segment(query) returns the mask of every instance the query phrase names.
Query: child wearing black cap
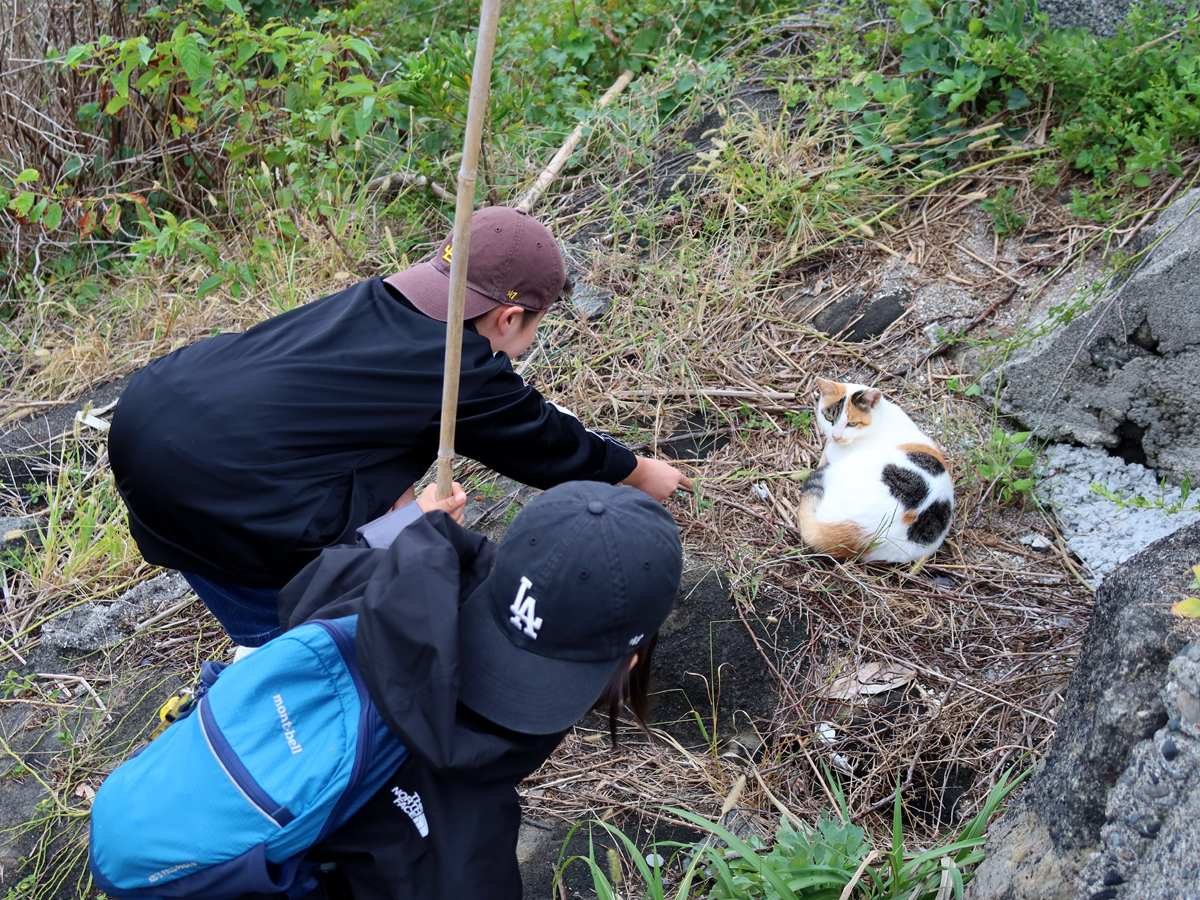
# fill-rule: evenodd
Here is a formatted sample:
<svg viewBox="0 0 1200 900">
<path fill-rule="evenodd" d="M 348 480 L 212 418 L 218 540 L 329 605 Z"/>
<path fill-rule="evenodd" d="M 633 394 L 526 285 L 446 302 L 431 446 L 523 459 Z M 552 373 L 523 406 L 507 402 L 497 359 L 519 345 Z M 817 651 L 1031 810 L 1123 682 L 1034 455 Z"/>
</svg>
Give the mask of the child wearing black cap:
<svg viewBox="0 0 1200 900">
<path fill-rule="evenodd" d="M 640 722 L 655 636 L 674 604 L 682 567 L 677 526 L 659 504 L 640 491 L 581 481 L 550 489 L 522 511 L 497 547 L 442 515 L 393 514 L 371 530 L 367 539 L 390 547 L 328 549 L 283 590 L 279 602 L 289 628 L 309 619 L 359 615 L 357 658 L 367 689 L 388 728 L 410 750 L 410 756 L 363 808 L 308 855 L 331 865 L 310 900 L 460 900 L 519 900 L 522 892 L 515 851 L 521 817 L 515 786 L 539 767 L 578 719 L 597 706 L 613 713 L 621 702 L 633 708 Z"/>
<path fill-rule="evenodd" d="M 158 359 L 133 377 L 115 411 L 108 444 L 111 466 L 129 513 L 130 531 L 147 561 L 180 571 L 237 644 L 257 647 L 279 633 L 278 590 L 325 547 L 354 541 L 363 524 L 413 500 L 412 487 L 437 456 L 452 232 L 429 261 L 384 279 L 375 278 L 265 321 L 241 334 L 219 334 Z M 472 223 L 456 450 L 520 482 L 544 488 L 575 479 L 631 484 L 658 500 L 691 483 L 671 465 L 636 455 L 618 442 L 584 428 L 574 416 L 543 399 L 514 372 L 510 360 L 529 348 L 541 318 L 568 284 L 561 253 L 549 230 L 520 210 L 492 207 L 475 213 Z M 464 495 L 441 506 L 461 521 Z"/>
</svg>

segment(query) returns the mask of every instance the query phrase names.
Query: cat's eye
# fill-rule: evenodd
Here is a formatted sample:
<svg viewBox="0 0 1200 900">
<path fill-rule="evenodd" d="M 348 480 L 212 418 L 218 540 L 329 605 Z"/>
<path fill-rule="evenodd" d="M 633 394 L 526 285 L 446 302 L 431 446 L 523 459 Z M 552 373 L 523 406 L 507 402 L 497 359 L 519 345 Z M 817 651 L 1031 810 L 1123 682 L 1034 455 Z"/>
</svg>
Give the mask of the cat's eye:
<svg viewBox="0 0 1200 900">
<path fill-rule="evenodd" d="M 856 421 L 847 421 L 846 426 L 849 427 L 859 427 L 860 423 Z"/>
</svg>

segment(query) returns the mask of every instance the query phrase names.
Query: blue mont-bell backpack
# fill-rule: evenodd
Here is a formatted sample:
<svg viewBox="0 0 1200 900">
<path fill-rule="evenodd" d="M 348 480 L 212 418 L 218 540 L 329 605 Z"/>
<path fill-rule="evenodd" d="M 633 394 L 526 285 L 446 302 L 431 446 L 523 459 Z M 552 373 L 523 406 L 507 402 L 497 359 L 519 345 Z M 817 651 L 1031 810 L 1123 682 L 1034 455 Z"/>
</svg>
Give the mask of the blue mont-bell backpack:
<svg viewBox="0 0 1200 900">
<path fill-rule="evenodd" d="M 296 898 L 316 885 L 311 864 L 303 863 L 304 853 L 355 813 L 400 765 L 409 752 L 387 729 L 369 697 L 355 662 L 356 617 L 305 623 L 231 666 L 205 663 L 198 703 L 137 755 L 109 774 L 93 801 L 91 820 L 90 869 L 100 889 L 119 898 L 186 898 L 222 900 L 248 893 L 285 893 Z"/>
</svg>

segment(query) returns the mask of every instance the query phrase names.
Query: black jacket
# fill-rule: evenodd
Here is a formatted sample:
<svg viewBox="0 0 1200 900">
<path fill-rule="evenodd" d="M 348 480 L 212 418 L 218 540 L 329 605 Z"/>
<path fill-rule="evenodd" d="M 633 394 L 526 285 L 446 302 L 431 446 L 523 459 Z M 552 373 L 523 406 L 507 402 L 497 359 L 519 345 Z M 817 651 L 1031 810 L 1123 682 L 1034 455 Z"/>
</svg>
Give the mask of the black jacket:
<svg viewBox="0 0 1200 900">
<path fill-rule="evenodd" d="M 410 755 L 388 782 L 349 821 L 309 853 L 310 858 L 338 863 L 310 900 L 520 900 L 522 891 L 515 850 L 521 816 L 515 786 L 540 766 L 562 739 L 562 735 L 534 736 L 507 731 L 458 704 L 458 608 L 490 570 L 495 547 L 484 538 L 454 524 L 443 512 L 423 516 L 405 529 L 389 548 L 337 547 L 328 549 L 280 592 L 279 606 L 285 630 L 308 620 L 358 614 L 357 661 L 370 694 L 389 729 L 410 749 Z"/>
<path fill-rule="evenodd" d="M 117 485 L 128 508 L 130 530 L 147 562 L 262 589 L 282 586 L 325 546 L 354 540 L 354 529 L 384 513 L 436 460 L 445 347 L 445 324 L 422 314 L 396 291 L 375 278 L 263 322 L 240 334 L 219 334 L 160 358 L 133 376 L 115 411 L 107 445 Z M 623 481 L 637 462 L 629 449 L 584 428 L 576 418 L 553 407 L 515 373 L 506 354 L 493 354 L 488 340 L 469 327 L 465 328 L 455 450 L 523 483 L 545 488 L 570 480 Z"/>
</svg>

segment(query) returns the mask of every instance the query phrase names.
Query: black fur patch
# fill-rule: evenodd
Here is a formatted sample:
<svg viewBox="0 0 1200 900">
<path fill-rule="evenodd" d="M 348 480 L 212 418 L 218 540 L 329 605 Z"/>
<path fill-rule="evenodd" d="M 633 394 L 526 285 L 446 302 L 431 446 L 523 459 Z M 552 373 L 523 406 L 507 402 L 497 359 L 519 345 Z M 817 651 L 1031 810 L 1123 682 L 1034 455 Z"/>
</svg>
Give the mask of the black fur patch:
<svg viewBox="0 0 1200 900">
<path fill-rule="evenodd" d="M 851 397 L 851 402 L 861 411 L 865 413 L 869 413 L 872 407 L 870 402 L 866 397 L 866 390 L 858 390 Z"/>
<path fill-rule="evenodd" d="M 812 494 L 819 498 L 823 497 L 824 491 L 824 479 L 826 466 L 822 466 L 811 471 L 804 483 L 802 494 Z"/>
<path fill-rule="evenodd" d="M 823 411 L 823 414 L 828 421 L 832 422 L 836 422 L 840 415 L 845 402 L 845 397 L 841 397 L 836 403 L 826 407 Z"/>
<path fill-rule="evenodd" d="M 920 506 L 928 493 L 928 487 L 922 476 L 917 473 L 893 464 L 888 464 L 883 469 L 882 480 L 892 494 L 903 506 L 907 510 L 913 510 Z"/>
<path fill-rule="evenodd" d="M 952 511 L 950 503 L 945 500 L 940 500 L 933 503 L 919 515 L 917 521 L 910 526 L 907 532 L 908 541 L 924 545 L 930 545 L 941 535 L 949 523 Z"/>
<path fill-rule="evenodd" d="M 917 467 L 934 476 L 937 476 L 945 472 L 945 468 L 938 458 L 930 454 L 922 452 L 913 451 L 906 453 L 908 460 Z"/>
</svg>

